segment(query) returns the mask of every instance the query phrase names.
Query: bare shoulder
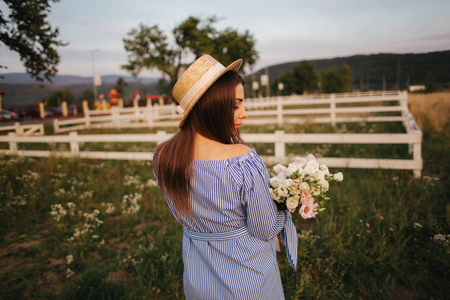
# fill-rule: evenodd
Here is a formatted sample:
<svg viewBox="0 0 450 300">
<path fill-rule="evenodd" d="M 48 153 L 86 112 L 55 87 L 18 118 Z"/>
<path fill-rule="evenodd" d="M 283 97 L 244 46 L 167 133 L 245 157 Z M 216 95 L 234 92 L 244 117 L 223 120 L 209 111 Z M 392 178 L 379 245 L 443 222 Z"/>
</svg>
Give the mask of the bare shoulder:
<svg viewBox="0 0 450 300">
<path fill-rule="evenodd" d="M 253 150 L 252 149 L 246 145 L 242 144 L 234 144 L 230 145 L 230 157 L 235 157 L 243 155 L 248 153 Z"/>
</svg>

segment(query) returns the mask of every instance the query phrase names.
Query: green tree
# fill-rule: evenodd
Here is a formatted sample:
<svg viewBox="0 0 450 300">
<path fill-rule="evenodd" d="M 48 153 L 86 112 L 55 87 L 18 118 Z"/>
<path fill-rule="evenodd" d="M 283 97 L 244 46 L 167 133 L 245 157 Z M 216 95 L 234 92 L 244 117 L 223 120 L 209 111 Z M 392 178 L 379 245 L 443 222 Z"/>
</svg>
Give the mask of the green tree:
<svg viewBox="0 0 450 300">
<path fill-rule="evenodd" d="M 313 64 L 307 61 L 302 61 L 293 67 L 292 71 L 287 71 L 283 72 L 278 75 L 277 81 L 283 83 L 284 87 L 283 91 L 280 93 L 284 95 L 299 94 L 310 93 L 317 90 L 319 77 L 317 72 L 315 69 Z"/>
<path fill-rule="evenodd" d="M 56 49 L 59 46 L 66 46 L 67 44 L 57 39 L 59 33 L 58 28 L 53 29 L 47 20 L 47 16 L 50 11 L 50 2 L 59 2 L 59 0 L 3 0 L 9 10 L 9 16 L 5 17 L 0 9 L 0 42 L 7 46 L 10 50 L 18 53 L 27 73 L 37 80 L 42 82 L 45 79 L 51 82 L 51 77 L 55 76 L 57 72 L 56 66 L 60 63 L 60 57 Z"/>
<path fill-rule="evenodd" d="M 435 92 L 438 90 L 439 86 L 434 77 L 432 74 L 428 74 L 426 78 L 425 79 L 425 92 L 430 93 Z"/>
<path fill-rule="evenodd" d="M 353 79 L 352 70 L 350 66 L 346 64 L 344 64 L 339 67 L 333 66 L 328 69 L 321 74 L 321 84 L 322 92 L 327 93 L 341 93 L 351 91 Z"/>
<path fill-rule="evenodd" d="M 292 71 L 283 71 L 285 72 L 280 72 L 278 76 L 277 81 L 283 83 L 284 87 L 282 91 L 280 91 L 281 96 L 282 95 L 291 95 L 297 93 L 296 90 L 296 81 Z M 277 89 L 277 86 L 273 85 L 271 89 Z"/>
<path fill-rule="evenodd" d="M 127 34 L 128 38 L 123 39 L 125 49 L 128 53 L 128 63 L 121 67 L 128 71 L 135 77 L 144 69 L 157 69 L 169 77 L 171 86 L 173 86 L 177 79 L 180 72 L 185 67 L 184 63 L 188 57 L 192 57 L 197 58 L 203 54 L 208 53 L 226 65 L 237 59 L 242 58 L 245 65 L 254 65 L 258 57 L 256 50 L 254 48 L 255 42 L 253 36 L 247 31 L 242 34 L 233 29 L 229 28 L 222 31 L 217 30 L 214 25 L 218 20 L 214 17 L 204 20 L 190 16 L 178 26 L 174 28 L 172 32 L 174 36 L 175 46 L 169 45 L 167 36 L 155 25 L 149 27 L 141 23 L 137 29 L 133 29 Z"/>
<path fill-rule="evenodd" d="M 67 101 L 67 104 L 71 104 L 74 103 L 76 97 L 72 91 L 68 89 L 63 89 L 65 90 L 59 90 L 54 92 L 46 101 L 49 106 L 53 107 L 60 106 L 63 101 Z"/>
<path fill-rule="evenodd" d="M 128 83 L 124 81 L 124 80 L 121 76 L 117 81 L 115 87 L 118 93 L 122 95 L 123 97 L 125 89 L 128 87 Z"/>
<path fill-rule="evenodd" d="M 171 87 L 169 83 L 166 79 L 167 78 L 161 77 L 158 81 L 156 85 L 157 90 L 159 94 L 165 94 L 167 95 L 171 93 Z"/>
<path fill-rule="evenodd" d="M 293 68 L 293 74 L 296 81 L 298 94 L 310 93 L 317 90 L 318 86 L 318 74 L 315 69 L 313 63 L 306 61 L 302 61 Z"/>
<path fill-rule="evenodd" d="M 92 89 L 84 89 L 81 94 L 79 98 L 78 97 L 78 102 L 82 102 L 83 100 L 87 100 L 88 102 L 95 98 L 94 95 L 94 91 L 93 93 Z"/>
</svg>

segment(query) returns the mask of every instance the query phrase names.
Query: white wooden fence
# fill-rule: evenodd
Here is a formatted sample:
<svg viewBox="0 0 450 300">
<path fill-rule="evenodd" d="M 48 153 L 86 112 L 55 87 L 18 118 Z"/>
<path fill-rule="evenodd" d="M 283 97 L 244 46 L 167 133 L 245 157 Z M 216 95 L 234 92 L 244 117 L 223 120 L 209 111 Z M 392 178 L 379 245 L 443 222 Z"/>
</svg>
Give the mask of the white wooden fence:
<svg viewBox="0 0 450 300">
<path fill-rule="evenodd" d="M 113 107 L 108 110 L 84 110 L 84 117 L 62 120 L 55 119 L 53 124 L 55 134 L 90 128 L 130 128 L 167 126 L 172 127 L 178 126 L 179 121 L 175 121 L 181 117 L 176 111 L 176 107 L 175 104 L 160 106 L 156 104 L 153 106 L 149 105 L 141 107 L 137 106 L 123 108 Z"/>
<path fill-rule="evenodd" d="M 246 124 L 274 124 L 309 122 L 319 123 L 358 122 L 362 121 L 377 122 L 402 122 L 407 133 L 388 134 L 390 133 L 350 134 L 343 133 L 309 134 L 286 133 L 279 130 L 273 133 L 263 134 L 242 134 L 243 139 L 248 143 L 274 143 L 274 156 L 262 156 L 267 164 L 286 163 L 293 159 L 286 152 L 286 144 L 408 144 L 410 159 L 385 159 L 321 157 L 320 161 L 330 167 L 351 168 L 371 168 L 412 170 L 415 177 L 420 177 L 423 163 L 421 153 L 422 134 L 407 106 L 407 94 L 398 92 L 377 92 L 379 93 L 295 96 L 260 99 L 245 99 L 245 103 L 249 118 L 245 120 Z M 80 150 L 80 143 L 113 143 L 128 142 L 132 143 L 147 142 L 161 143 L 172 136 L 164 131 L 159 131 L 155 134 L 115 134 L 79 135 L 75 130 L 90 127 L 109 127 L 178 126 L 178 117 L 174 105 L 135 107 L 105 111 L 89 111 L 84 118 L 60 121 L 55 120 L 55 132 L 72 131 L 67 135 L 43 136 L 24 136 L 18 132 L 0 136 L 0 142 L 8 143 L 8 149 L 0 149 L 2 154 L 41 157 L 48 157 L 52 155 L 67 157 L 77 157 L 91 159 L 145 160 L 153 160 L 153 152 L 138 152 L 86 151 Z M 33 150 L 19 150 L 18 143 L 70 143 L 70 151 Z"/>
<path fill-rule="evenodd" d="M 246 122 L 248 124 L 260 124 L 275 123 L 279 125 L 287 123 L 330 123 L 335 127 L 336 123 L 353 122 L 395 122 L 399 121 L 405 123 L 405 116 L 408 111 L 407 104 L 407 93 L 396 91 L 381 91 L 379 92 L 356 93 L 342 94 L 319 94 L 298 96 L 278 97 L 258 99 L 245 99 L 245 108 L 247 109 L 249 118 Z"/>
<path fill-rule="evenodd" d="M 15 134 L 19 136 L 41 135 L 44 135 L 44 126 L 42 123 L 36 124 L 20 124 L 19 122 L 15 122 L 14 125 L 12 125 L 0 126 L 0 131 L 15 131 Z"/>
<path fill-rule="evenodd" d="M 415 177 L 420 177 L 422 168 L 421 148 L 422 136 L 420 130 L 411 129 L 409 133 L 403 134 L 308 134 L 285 133 L 281 130 L 266 134 L 243 134 L 242 138 L 249 143 L 274 143 L 274 156 L 261 156 L 267 164 L 286 163 L 294 159 L 286 154 L 286 144 L 315 144 L 319 143 L 336 144 L 406 144 L 411 145 L 413 159 L 379 159 L 357 158 L 340 158 L 322 157 L 318 160 L 330 167 L 353 168 L 371 168 L 412 170 Z M 9 133 L 8 136 L 0 136 L 0 142 L 9 143 L 9 149 L 0 149 L 0 153 L 7 155 L 42 157 L 48 157 L 52 155 L 66 157 L 77 157 L 89 159 L 145 160 L 153 160 L 153 152 L 146 152 L 80 151 L 80 143 L 107 143 L 130 142 L 134 143 L 145 142 L 151 142 L 160 143 L 168 139 L 173 135 L 160 130 L 156 134 L 110 134 L 80 135 L 76 132 L 71 132 L 67 135 L 26 137 L 22 136 L 17 136 L 13 133 Z M 30 150 L 18 150 L 17 143 L 70 143 L 70 151 Z"/>
<path fill-rule="evenodd" d="M 271 124 L 281 124 L 292 123 L 296 124 L 305 122 L 316 123 L 329 123 L 334 126 L 340 122 L 403 122 L 406 127 L 407 101 L 407 93 L 395 91 L 342 94 L 324 94 L 265 98 L 245 99 L 244 104 L 249 116 L 245 123 L 250 125 Z M 85 109 L 83 118 L 63 120 L 54 119 L 54 132 L 59 133 L 88 128 L 104 128 L 111 127 L 115 128 L 138 127 L 177 127 L 181 116 L 176 113 L 175 103 L 170 105 L 121 108 L 115 107 L 109 110 L 93 111 Z"/>
</svg>

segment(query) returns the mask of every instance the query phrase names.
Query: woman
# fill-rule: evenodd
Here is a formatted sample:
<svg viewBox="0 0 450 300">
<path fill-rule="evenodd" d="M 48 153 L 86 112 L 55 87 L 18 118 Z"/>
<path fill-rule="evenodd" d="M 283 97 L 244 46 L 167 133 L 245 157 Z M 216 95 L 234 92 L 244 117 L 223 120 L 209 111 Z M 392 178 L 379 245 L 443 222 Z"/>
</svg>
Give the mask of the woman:
<svg viewBox="0 0 450 300">
<path fill-rule="evenodd" d="M 180 122 L 180 130 L 173 138 L 159 145 L 155 151 L 155 177 L 174 216 L 184 226 L 183 243 L 183 257 L 184 269 L 183 282 L 186 299 L 284 299 L 276 255 L 276 237 L 280 232 L 291 264 L 295 269 L 297 254 L 297 236 L 288 211 L 278 211 L 269 193 L 268 172 L 263 162 L 256 152 L 243 144 L 239 134 L 239 129 L 247 115 L 243 105 L 244 96 L 243 81 L 238 72 L 243 60 L 238 60 L 225 67 L 209 55 L 203 55 L 186 70 L 174 86 L 172 93 L 179 104 L 178 111 L 184 114 Z"/>
</svg>

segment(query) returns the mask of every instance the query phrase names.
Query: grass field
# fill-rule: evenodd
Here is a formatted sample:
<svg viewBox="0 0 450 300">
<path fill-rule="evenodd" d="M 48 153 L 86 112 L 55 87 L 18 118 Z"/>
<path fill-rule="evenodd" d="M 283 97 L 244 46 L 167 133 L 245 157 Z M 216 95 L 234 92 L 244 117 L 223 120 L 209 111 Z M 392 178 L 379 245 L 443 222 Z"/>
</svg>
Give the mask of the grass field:
<svg viewBox="0 0 450 300">
<path fill-rule="evenodd" d="M 14 157 L 0 157 L 0 299 L 183 299 L 181 244 L 182 228 L 171 215 L 154 181 L 151 162 L 111 161 L 99 161 L 55 158 L 37 159 Z M 345 178 L 341 184 L 333 184 L 329 192 L 332 199 L 327 206 L 327 210 L 312 220 L 303 220 L 297 215 L 293 216 L 299 235 L 299 271 L 293 272 L 282 253 L 278 256 L 286 299 L 447 299 L 450 282 L 450 169 L 450 124 L 448 120 L 450 94 L 414 94 L 409 97 L 410 110 L 415 116 L 424 133 L 423 152 L 424 166 L 422 179 L 414 179 L 410 171 L 341 169 Z M 387 156 L 403 158 L 403 150 L 392 147 L 359 148 L 340 146 L 309 145 L 301 149 L 289 148 L 290 152 L 300 154 L 313 153 L 322 156 L 333 154 L 378 157 L 380 150 Z M 338 126 L 337 131 L 401 132 L 403 128 L 390 124 L 347 124 Z M 261 131 L 261 128 L 245 128 L 249 132 Z M 271 152 L 262 145 L 258 152 Z M 316 127 L 320 132 L 330 128 Z"/>
</svg>

